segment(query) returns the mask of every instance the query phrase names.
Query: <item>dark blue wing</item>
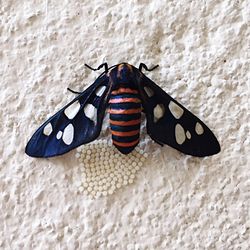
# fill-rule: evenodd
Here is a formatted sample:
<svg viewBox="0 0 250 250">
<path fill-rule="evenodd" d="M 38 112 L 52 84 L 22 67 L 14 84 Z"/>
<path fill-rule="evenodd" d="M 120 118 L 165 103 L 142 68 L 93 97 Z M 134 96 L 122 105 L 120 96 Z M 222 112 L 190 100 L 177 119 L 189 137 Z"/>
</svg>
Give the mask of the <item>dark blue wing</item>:
<svg viewBox="0 0 250 250">
<path fill-rule="evenodd" d="M 147 122 L 147 132 L 151 138 L 160 144 L 166 144 L 186 154 L 200 157 L 212 155 L 218 153 L 220 150 L 220 146 L 216 138 L 210 129 L 199 119 L 184 107 L 171 97 L 152 81 L 143 74 L 141 74 L 140 81 L 138 86 L 140 93 L 144 110 L 146 114 Z"/>
<path fill-rule="evenodd" d="M 38 157 L 49 157 L 63 154 L 77 147 L 82 144 L 85 144 L 94 140 L 98 137 L 100 133 L 110 91 L 109 80 L 108 76 L 105 74 L 100 77 L 88 88 L 43 124 L 32 136 L 27 145 L 25 151 L 29 156 Z"/>
</svg>

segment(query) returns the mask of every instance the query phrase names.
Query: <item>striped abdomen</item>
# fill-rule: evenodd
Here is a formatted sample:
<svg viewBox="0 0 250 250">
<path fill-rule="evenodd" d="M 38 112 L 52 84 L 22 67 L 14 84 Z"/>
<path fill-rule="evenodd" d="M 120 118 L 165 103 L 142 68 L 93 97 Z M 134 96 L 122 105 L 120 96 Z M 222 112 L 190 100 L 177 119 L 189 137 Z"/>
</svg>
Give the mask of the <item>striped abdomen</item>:
<svg viewBox="0 0 250 250">
<path fill-rule="evenodd" d="M 113 143 L 119 151 L 123 153 L 123 154 L 127 154 L 131 152 L 136 146 L 139 142 L 140 131 L 141 113 L 142 108 L 141 107 L 141 101 L 138 95 L 138 91 L 133 89 L 127 88 L 120 88 L 117 90 L 112 91 L 110 101 L 109 100 L 110 107 L 109 111 L 110 115 L 110 124 L 112 136 Z"/>
</svg>

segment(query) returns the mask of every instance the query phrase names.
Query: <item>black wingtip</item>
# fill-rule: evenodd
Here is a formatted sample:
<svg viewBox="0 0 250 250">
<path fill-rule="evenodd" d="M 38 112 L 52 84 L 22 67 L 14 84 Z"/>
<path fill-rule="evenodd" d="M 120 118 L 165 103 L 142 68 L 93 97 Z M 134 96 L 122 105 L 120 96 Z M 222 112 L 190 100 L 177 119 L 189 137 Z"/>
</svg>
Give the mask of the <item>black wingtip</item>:
<svg viewBox="0 0 250 250">
<path fill-rule="evenodd" d="M 44 155 L 39 151 L 37 146 L 34 145 L 33 140 L 33 136 L 28 142 L 25 148 L 25 154 L 31 157 L 36 158 L 44 158 Z"/>
<path fill-rule="evenodd" d="M 209 155 L 214 155 L 219 153 L 221 151 L 221 147 L 219 142 L 214 134 L 213 135 L 213 143 L 210 144 L 212 144 L 211 146 L 209 145 L 210 150 L 211 148 L 211 154 Z"/>
<path fill-rule="evenodd" d="M 218 154 L 221 150 L 221 149 L 220 145 L 218 141 L 214 136 L 214 140 L 213 143 L 205 145 L 204 146 L 200 151 L 201 152 L 197 152 L 192 156 L 203 157 L 212 156 Z"/>
<path fill-rule="evenodd" d="M 29 145 L 29 143 L 28 143 L 25 148 L 25 154 L 31 157 L 36 157 L 34 158 L 40 157 L 36 155 L 31 149 Z"/>
<path fill-rule="evenodd" d="M 216 138 L 216 142 L 217 142 L 215 146 L 214 147 L 214 154 L 212 155 L 217 154 L 221 151 L 221 147 L 217 139 Z"/>
</svg>

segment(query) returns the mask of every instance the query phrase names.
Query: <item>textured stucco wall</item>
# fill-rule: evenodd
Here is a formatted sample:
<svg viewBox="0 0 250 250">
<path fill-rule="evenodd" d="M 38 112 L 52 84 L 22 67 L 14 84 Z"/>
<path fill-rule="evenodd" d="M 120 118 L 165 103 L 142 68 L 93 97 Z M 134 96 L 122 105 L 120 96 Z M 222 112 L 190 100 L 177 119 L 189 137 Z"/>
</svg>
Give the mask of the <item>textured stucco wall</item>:
<svg viewBox="0 0 250 250">
<path fill-rule="evenodd" d="M 0 179 L 0 249 L 154 249 L 250 249 L 250 201 L 249 124 L 250 120 L 249 107 L 249 40 L 250 0 L 154 1 L 142 0 L 120 1 L 116 0 L 104 1 L 7 0 L 0 2 Z M 149 156 L 159 160 L 146 163 L 134 183 L 123 188 L 112 195 L 93 200 L 79 191 L 74 178 L 80 167 L 72 152 L 59 158 L 43 160 L 29 158 L 24 153 L 25 143 L 42 121 L 72 99 L 73 95 L 65 90 L 68 86 L 80 90 L 92 83 L 99 73 L 91 72 L 84 67 L 84 62 L 94 66 L 107 61 L 110 65 L 125 61 L 137 65 L 141 62 L 151 65 L 160 64 L 160 69 L 147 74 L 170 94 L 202 119 L 215 132 L 222 146 L 222 152 L 212 157 L 200 159 L 184 155 L 168 147 L 161 148 L 150 141 L 146 150 Z"/>
</svg>

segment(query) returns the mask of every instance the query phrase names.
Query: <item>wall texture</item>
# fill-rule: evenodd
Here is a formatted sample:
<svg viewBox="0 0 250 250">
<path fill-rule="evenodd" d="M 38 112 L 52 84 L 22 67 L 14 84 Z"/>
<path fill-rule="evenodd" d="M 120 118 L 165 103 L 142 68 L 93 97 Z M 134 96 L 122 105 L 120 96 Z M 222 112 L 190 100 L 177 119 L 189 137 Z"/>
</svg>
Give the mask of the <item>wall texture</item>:
<svg viewBox="0 0 250 250">
<path fill-rule="evenodd" d="M 250 121 L 249 106 L 249 75 L 250 4 L 248 0 L 211 0 L 193 1 L 129 0 L 91 1 L 47 0 L 17 1 L 0 1 L 0 190 L 0 249 L 122 249 L 250 249 L 250 202 L 249 125 Z M 52 159 L 33 159 L 24 154 L 24 147 L 35 129 L 47 118 L 73 98 L 73 94 L 66 91 L 67 86 L 80 91 L 91 83 L 99 75 L 85 68 L 84 63 L 96 66 L 107 61 L 110 65 L 125 61 L 138 66 L 141 61 L 151 66 L 159 63 L 160 68 L 147 74 L 154 81 L 203 120 L 215 132 L 222 146 L 221 153 L 212 157 L 200 159 L 184 155 L 168 147 L 159 147 L 145 137 L 142 142 L 149 141 L 145 150 L 151 159 L 142 168 L 133 184 L 120 188 L 115 194 L 93 199 L 78 190 L 75 179 L 80 167 L 74 152 Z"/>
</svg>

